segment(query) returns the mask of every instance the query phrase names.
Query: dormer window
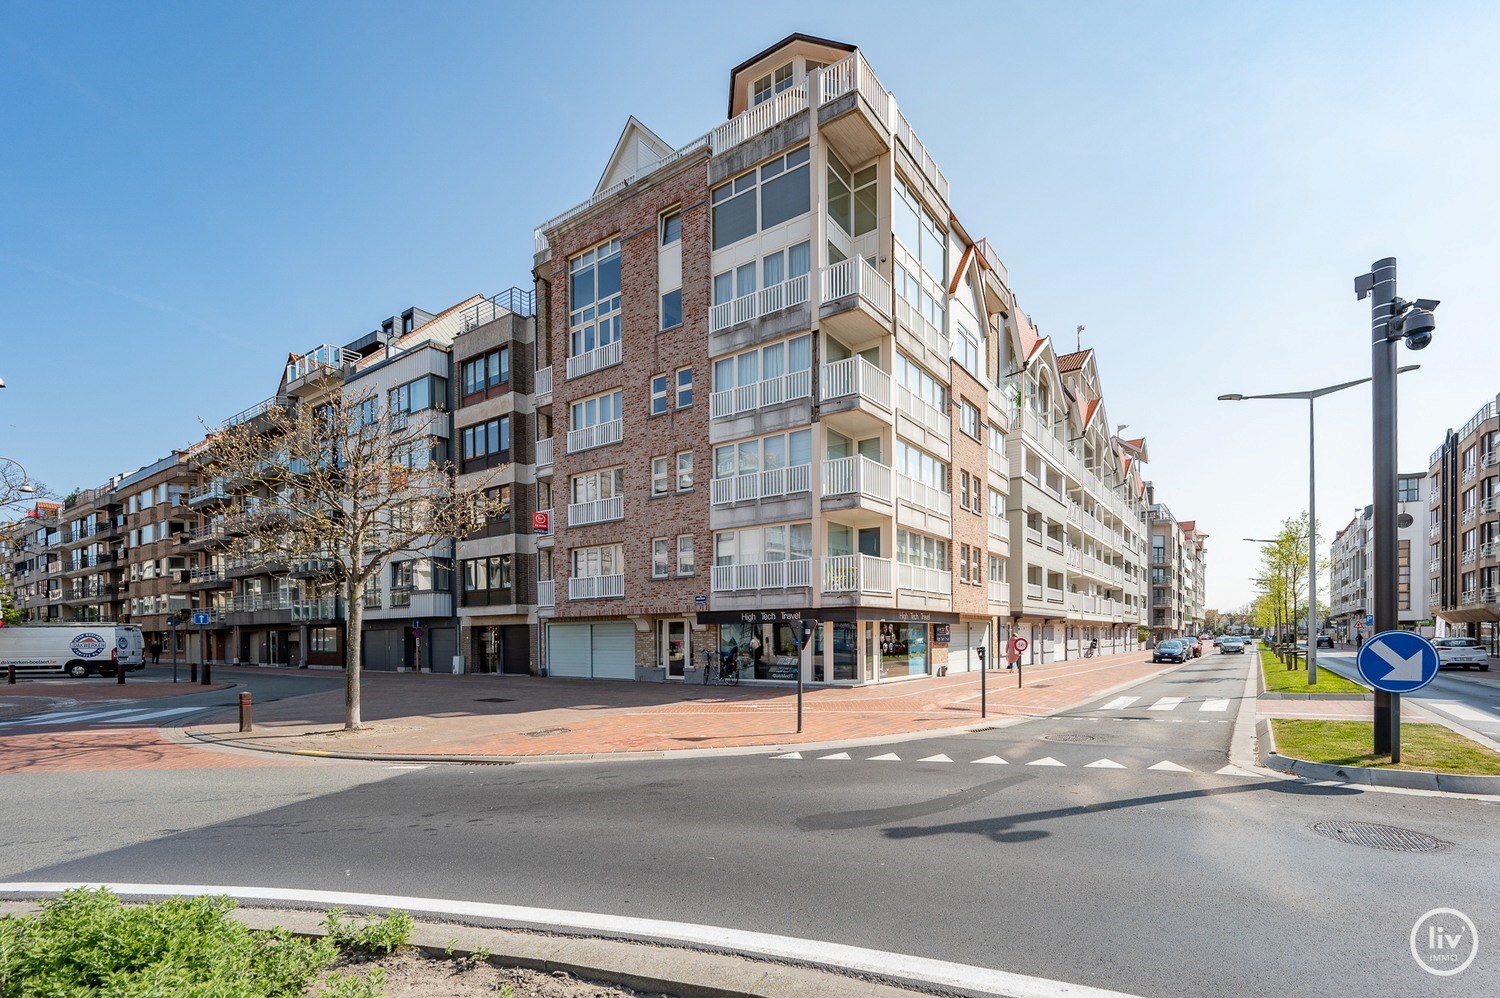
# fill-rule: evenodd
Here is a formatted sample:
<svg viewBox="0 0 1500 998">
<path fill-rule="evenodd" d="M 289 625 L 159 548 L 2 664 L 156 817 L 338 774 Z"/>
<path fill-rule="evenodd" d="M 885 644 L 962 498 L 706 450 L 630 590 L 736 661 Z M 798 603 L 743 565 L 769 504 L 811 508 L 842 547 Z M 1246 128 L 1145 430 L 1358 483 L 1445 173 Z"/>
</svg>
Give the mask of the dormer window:
<svg viewBox="0 0 1500 998">
<path fill-rule="evenodd" d="M 752 89 L 752 105 L 757 105 L 790 88 L 793 81 L 793 65 L 788 63 L 756 81 Z"/>
</svg>

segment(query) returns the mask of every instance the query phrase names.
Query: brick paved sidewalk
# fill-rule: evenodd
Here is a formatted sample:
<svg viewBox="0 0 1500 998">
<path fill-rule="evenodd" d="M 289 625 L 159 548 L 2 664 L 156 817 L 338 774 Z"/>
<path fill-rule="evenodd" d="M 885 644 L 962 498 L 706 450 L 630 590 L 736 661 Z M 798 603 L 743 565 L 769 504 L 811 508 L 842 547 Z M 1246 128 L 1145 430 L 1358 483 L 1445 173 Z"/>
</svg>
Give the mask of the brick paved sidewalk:
<svg viewBox="0 0 1500 998">
<path fill-rule="evenodd" d="M 980 676 L 972 673 L 855 688 L 817 688 L 804 694 L 804 733 L 796 734 L 796 693 L 780 688 L 682 685 L 513 677 L 367 674 L 363 689 L 363 714 L 369 730 L 343 732 L 343 690 L 281 700 L 255 709 L 255 732 L 242 736 L 228 713 L 189 727 L 190 733 L 230 743 L 288 750 L 362 754 L 524 757 L 784 745 L 889 737 L 979 725 Z M 1172 668 L 1154 665 L 1143 652 L 1027 667 L 1024 689 L 1015 689 L 1016 673 L 993 669 L 988 673 L 989 717 L 994 720 L 1055 712 Z"/>
</svg>

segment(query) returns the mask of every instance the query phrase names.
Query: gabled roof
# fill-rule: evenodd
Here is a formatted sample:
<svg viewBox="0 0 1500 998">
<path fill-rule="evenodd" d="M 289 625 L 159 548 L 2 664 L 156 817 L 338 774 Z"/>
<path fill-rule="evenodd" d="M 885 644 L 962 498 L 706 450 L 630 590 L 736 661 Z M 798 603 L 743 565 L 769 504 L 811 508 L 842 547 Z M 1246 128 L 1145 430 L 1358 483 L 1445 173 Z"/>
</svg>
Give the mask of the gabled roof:
<svg viewBox="0 0 1500 998">
<path fill-rule="evenodd" d="M 1080 370 L 1093 352 L 1091 347 L 1083 350 L 1057 356 L 1057 365 L 1060 373 L 1069 373 Z"/>
<path fill-rule="evenodd" d="M 674 148 L 632 115 L 628 118 L 594 193 L 597 194 L 639 173 L 642 168 L 657 162 L 673 152 Z"/>
<path fill-rule="evenodd" d="M 805 42 L 853 53 L 857 47 L 851 44 L 798 32 L 794 32 L 745 60 L 730 71 L 730 100 L 726 115 L 732 118 L 735 81 L 740 73 L 777 51 L 795 42 Z"/>
</svg>

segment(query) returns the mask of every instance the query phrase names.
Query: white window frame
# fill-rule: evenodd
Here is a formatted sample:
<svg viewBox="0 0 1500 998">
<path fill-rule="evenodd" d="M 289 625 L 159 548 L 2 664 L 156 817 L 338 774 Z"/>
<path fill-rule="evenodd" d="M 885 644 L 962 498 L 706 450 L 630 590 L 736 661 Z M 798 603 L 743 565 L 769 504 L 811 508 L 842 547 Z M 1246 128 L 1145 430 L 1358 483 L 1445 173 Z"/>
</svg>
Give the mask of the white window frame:
<svg viewBox="0 0 1500 998">
<path fill-rule="evenodd" d="M 651 576 L 655 579 L 662 579 L 670 576 L 670 550 L 668 538 L 662 537 L 652 539 L 652 559 Z"/>
<path fill-rule="evenodd" d="M 670 493 L 671 475 L 671 468 L 668 457 L 664 456 L 652 457 L 651 468 L 651 494 L 653 498 L 664 496 Z"/>
<path fill-rule="evenodd" d="M 693 454 L 691 450 L 677 452 L 675 456 L 675 477 L 676 491 L 681 492 L 691 491 L 694 486 L 694 463 Z"/>
<path fill-rule="evenodd" d="M 669 393 L 668 376 L 664 374 L 652 375 L 650 389 L 649 414 L 654 417 L 666 414 L 669 410 Z"/>
<path fill-rule="evenodd" d="M 680 410 L 691 407 L 693 403 L 694 388 L 693 383 L 693 370 L 690 366 L 676 369 L 673 386 L 674 396 L 674 407 Z M 686 374 L 686 383 L 684 384 L 683 378 Z M 684 393 L 687 399 L 684 403 Z"/>
<path fill-rule="evenodd" d="M 695 574 L 694 536 L 690 534 L 681 534 L 676 537 L 676 575 L 681 576 L 690 576 Z"/>
</svg>

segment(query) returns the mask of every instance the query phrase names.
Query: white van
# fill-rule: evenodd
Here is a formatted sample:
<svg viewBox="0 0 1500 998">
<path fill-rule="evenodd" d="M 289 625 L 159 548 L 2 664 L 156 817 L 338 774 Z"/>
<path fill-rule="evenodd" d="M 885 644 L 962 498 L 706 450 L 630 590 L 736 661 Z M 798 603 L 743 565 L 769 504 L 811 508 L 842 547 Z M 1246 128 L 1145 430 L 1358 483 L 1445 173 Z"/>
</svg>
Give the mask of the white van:
<svg viewBox="0 0 1500 998">
<path fill-rule="evenodd" d="M 13 663 L 18 673 L 41 674 L 65 674 L 79 679 L 94 673 L 114 677 L 117 666 L 123 666 L 128 671 L 137 671 L 144 667 L 144 641 L 140 626 L 110 623 L 90 624 L 30 624 L 0 627 L 0 672 Z"/>
</svg>

